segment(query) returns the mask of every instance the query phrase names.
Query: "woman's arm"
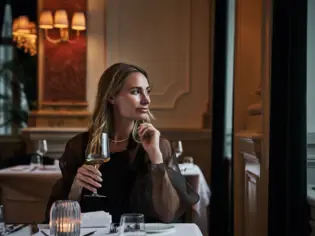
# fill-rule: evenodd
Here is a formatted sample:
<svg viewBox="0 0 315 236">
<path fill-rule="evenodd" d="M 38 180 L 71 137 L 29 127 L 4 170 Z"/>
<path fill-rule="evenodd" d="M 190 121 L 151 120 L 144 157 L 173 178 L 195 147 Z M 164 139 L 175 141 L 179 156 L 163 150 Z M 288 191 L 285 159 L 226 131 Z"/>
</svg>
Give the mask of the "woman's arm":
<svg viewBox="0 0 315 236">
<path fill-rule="evenodd" d="M 68 200 L 66 199 L 79 200 L 82 189 L 80 190 L 76 188 L 72 188 L 72 184 L 77 172 L 78 167 L 81 165 L 82 159 L 82 154 L 80 149 L 82 144 L 83 144 L 82 139 L 82 134 L 76 136 L 67 142 L 64 152 L 59 160 L 59 164 L 62 175 L 61 179 L 60 179 L 54 184 L 46 209 L 46 217 L 48 220 L 49 216 L 50 209 L 53 203 L 58 200 Z"/>
<path fill-rule="evenodd" d="M 179 217 L 190 207 L 199 201 L 199 195 L 187 184 L 185 179 L 181 174 L 178 165 L 176 161 L 176 157 L 172 155 L 172 153 L 169 141 L 161 138 L 160 145 L 161 154 L 156 153 L 156 155 L 163 155 L 163 163 L 155 164 L 153 163 L 149 164 L 149 171 L 147 176 L 143 179 L 136 182 L 135 189 L 131 203 L 135 205 L 140 210 L 147 215 L 158 219 L 164 222 L 169 222 Z M 155 159 L 150 156 L 150 160 Z"/>
</svg>

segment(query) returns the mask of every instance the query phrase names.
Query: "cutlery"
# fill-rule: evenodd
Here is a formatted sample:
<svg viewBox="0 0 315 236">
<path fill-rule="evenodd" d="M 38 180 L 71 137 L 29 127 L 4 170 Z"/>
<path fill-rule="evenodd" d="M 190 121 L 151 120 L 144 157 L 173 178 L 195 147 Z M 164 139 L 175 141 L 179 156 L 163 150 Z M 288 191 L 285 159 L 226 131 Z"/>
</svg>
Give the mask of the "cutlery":
<svg viewBox="0 0 315 236">
<path fill-rule="evenodd" d="M 40 231 L 43 235 L 48 236 L 49 236 L 47 233 L 42 230 Z"/>
<path fill-rule="evenodd" d="M 25 224 L 21 224 L 15 227 L 13 226 L 9 227 L 11 228 L 11 227 L 13 228 L 6 233 L 9 234 L 10 234 L 20 230 L 28 225 Z"/>
<path fill-rule="evenodd" d="M 88 236 L 93 235 L 96 231 L 96 230 L 83 235 L 84 236 Z"/>
</svg>

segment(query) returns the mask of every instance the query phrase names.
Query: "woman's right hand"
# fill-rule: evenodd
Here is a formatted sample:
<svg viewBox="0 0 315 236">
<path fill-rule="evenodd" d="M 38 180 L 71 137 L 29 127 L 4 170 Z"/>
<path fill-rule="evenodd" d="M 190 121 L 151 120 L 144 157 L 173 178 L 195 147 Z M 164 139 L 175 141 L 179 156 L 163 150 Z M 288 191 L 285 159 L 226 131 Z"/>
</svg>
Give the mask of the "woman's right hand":
<svg viewBox="0 0 315 236">
<path fill-rule="evenodd" d="M 78 170 L 74 180 L 77 186 L 83 187 L 91 191 L 91 192 L 95 192 L 97 191 L 96 189 L 101 187 L 102 185 L 99 183 L 102 182 L 102 178 L 101 177 L 102 175 L 100 171 L 92 165 L 87 165 L 83 164 Z"/>
</svg>

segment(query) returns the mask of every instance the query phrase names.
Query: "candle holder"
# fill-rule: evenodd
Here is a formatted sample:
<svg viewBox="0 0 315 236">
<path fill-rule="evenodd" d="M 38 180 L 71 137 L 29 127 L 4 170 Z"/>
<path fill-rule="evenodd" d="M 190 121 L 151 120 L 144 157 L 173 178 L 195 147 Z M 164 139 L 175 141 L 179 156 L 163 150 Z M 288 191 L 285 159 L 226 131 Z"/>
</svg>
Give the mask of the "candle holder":
<svg viewBox="0 0 315 236">
<path fill-rule="evenodd" d="M 50 210 L 50 223 L 49 221 L 50 229 L 50 236 L 79 236 L 80 234 L 81 218 L 81 211 L 79 203 L 75 201 L 67 200 L 62 200 L 54 202 Z"/>
</svg>

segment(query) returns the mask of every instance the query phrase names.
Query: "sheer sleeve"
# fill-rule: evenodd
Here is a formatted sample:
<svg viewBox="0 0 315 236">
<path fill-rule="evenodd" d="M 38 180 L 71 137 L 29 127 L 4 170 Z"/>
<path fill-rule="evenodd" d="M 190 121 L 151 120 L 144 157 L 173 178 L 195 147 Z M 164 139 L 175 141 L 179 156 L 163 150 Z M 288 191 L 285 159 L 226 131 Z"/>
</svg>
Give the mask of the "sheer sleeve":
<svg viewBox="0 0 315 236">
<path fill-rule="evenodd" d="M 164 222 L 169 222 L 178 218 L 190 207 L 199 201 L 199 196 L 187 182 L 182 174 L 181 174 L 175 155 L 172 155 L 171 147 L 169 141 L 161 138 L 160 148 L 163 156 L 164 163 L 160 164 L 149 164 L 149 171 L 144 177 L 137 180 L 131 195 L 131 205 L 134 209 L 143 213 L 146 215 Z"/>
<path fill-rule="evenodd" d="M 68 199 L 68 197 L 74 178 L 76 174 L 77 170 L 81 164 L 82 154 L 80 149 L 82 148 L 82 141 L 81 134 L 73 138 L 67 142 L 64 152 L 59 160 L 59 164 L 62 175 L 61 179 L 57 180 L 52 189 L 50 197 L 47 204 L 45 216 L 46 216 L 46 220 L 49 219 L 49 214 L 51 206 L 55 201 L 60 200 L 64 200 Z"/>
</svg>

